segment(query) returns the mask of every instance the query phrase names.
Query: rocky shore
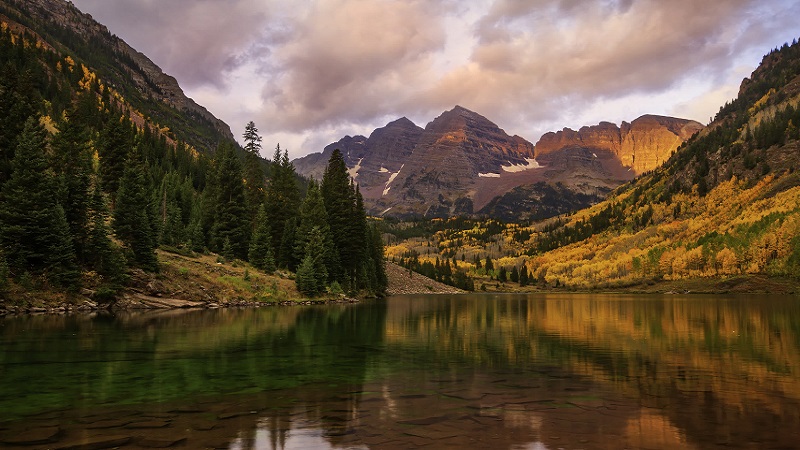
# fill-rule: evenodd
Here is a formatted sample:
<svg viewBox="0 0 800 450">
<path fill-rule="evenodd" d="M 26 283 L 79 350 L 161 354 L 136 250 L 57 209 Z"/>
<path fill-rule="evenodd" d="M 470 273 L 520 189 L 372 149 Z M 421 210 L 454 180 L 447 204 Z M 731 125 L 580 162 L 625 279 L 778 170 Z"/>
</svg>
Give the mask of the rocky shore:
<svg viewBox="0 0 800 450">
<path fill-rule="evenodd" d="M 68 294 L 56 291 L 27 291 L 18 286 L 4 297 L 0 296 L 0 316 L 23 314 L 65 314 L 106 310 L 114 311 L 200 308 L 199 309 L 354 303 L 360 300 L 342 295 L 334 295 L 313 299 L 303 298 L 297 290 L 291 274 L 280 272 L 273 275 L 266 275 L 241 262 L 220 264 L 214 255 L 198 255 L 186 256 L 160 251 L 161 271 L 157 274 L 146 273 L 137 269 L 131 271 L 128 286 L 111 298 L 104 298 L 99 291 L 90 286 L 83 289 L 80 293 Z M 465 292 L 408 270 L 388 261 L 386 267 L 389 280 L 387 295 L 428 294 L 456 294 Z"/>
</svg>

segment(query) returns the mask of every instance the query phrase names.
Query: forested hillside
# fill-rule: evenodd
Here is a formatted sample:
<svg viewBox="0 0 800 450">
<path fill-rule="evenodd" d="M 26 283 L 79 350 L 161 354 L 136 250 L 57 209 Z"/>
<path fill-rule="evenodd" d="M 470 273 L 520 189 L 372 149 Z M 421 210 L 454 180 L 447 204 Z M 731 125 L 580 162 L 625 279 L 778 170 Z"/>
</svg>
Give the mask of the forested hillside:
<svg viewBox="0 0 800 450">
<path fill-rule="evenodd" d="M 128 283 L 132 268 L 156 274 L 160 270 L 157 247 L 188 255 L 208 251 L 220 254 L 220 261 L 244 261 L 269 274 L 280 268 L 285 276 L 297 270 L 297 288 L 306 296 L 317 296 L 327 291 L 381 294 L 386 287 L 382 247 L 377 230 L 367 222 L 359 190 L 349 179 L 340 154 L 331 160 L 321 184 L 312 181 L 308 188 L 299 181 L 286 152 L 277 145 L 267 179 L 258 130 L 251 121 L 244 130 L 244 150 L 231 140 L 223 140 L 211 154 L 201 152 L 149 120 L 131 121 L 133 106 L 86 62 L 70 52 L 60 51 L 28 30 L 5 21 L 0 32 L 0 254 L 0 293 L 10 299 L 31 291 L 91 292 L 104 300 L 111 300 Z"/>
<path fill-rule="evenodd" d="M 230 127 L 185 95 L 175 79 L 164 73 L 146 56 L 132 48 L 102 25 L 77 9 L 72 3 L 61 0 L 1 0 L 0 5 L 0 17 L 16 34 L 29 33 L 36 41 L 36 45 L 46 47 L 63 56 L 70 56 L 73 61 L 79 61 L 91 69 L 114 94 L 126 104 L 125 113 L 140 126 L 147 120 L 170 140 L 178 139 L 203 152 L 211 152 L 223 140 L 233 140 Z M 49 99 L 55 112 L 60 113 L 70 99 L 68 95 L 56 95 Z"/>
<path fill-rule="evenodd" d="M 684 144 L 663 166 L 617 189 L 606 201 L 577 213 L 534 224 L 504 224 L 494 221 L 474 223 L 469 227 L 433 230 L 403 239 L 402 232 L 391 231 L 400 238 L 388 250 L 389 256 L 398 259 L 413 255 L 432 262 L 442 257 L 454 260 L 469 275 L 500 286 L 501 270 L 507 273 L 526 271 L 530 278 L 524 283 L 543 287 L 608 288 L 657 283 L 666 280 L 714 279 L 731 281 L 729 287 L 750 276 L 800 278 L 800 176 L 797 171 L 800 161 L 800 45 L 795 41 L 769 53 L 749 79 L 744 79 L 737 99 L 724 105 L 708 128 Z M 494 259 L 492 270 L 486 271 L 486 258 Z"/>
</svg>

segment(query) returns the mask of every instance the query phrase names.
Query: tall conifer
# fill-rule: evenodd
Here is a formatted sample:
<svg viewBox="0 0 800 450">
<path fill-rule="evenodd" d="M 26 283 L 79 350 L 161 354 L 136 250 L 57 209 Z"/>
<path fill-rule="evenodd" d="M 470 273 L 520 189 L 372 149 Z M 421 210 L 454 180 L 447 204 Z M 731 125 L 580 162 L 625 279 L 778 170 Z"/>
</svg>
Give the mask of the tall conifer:
<svg viewBox="0 0 800 450">
<path fill-rule="evenodd" d="M 109 120 L 105 127 L 101 132 L 99 141 L 98 152 L 100 159 L 100 175 L 103 189 L 111 195 L 113 204 L 115 202 L 116 194 L 124 172 L 127 158 L 134 144 L 134 136 L 130 122 L 125 116 L 121 118 Z"/>
<path fill-rule="evenodd" d="M 60 125 L 60 132 L 53 138 L 53 166 L 59 179 L 59 200 L 63 207 L 70 230 L 77 257 L 83 263 L 86 259 L 85 248 L 88 238 L 89 225 L 88 220 L 88 211 L 90 200 L 90 185 L 92 169 L 91 157 L 87 143 L 88 139 L 86 131 L 74 116 L 71 116 Z"/>
<path fill-rule="evenodd" d="M 251 216 L 251 220 L 255 220 L 257 214 L 260 206 L 264 202 L 265 194 L 265 178 L 262 166 L 262 160 L 260 155 L 262 138 L 259 134 L 254 122 L 250 121 L 246 126 L 243 136 L 245 143 L 245 155 L 244 174 L 245 192 L 249 211 Z"/>
<path fill-rule="evenodd" d="M 114 210 L 113 225 L 116 236 L 121 240 L 131 256 L 131 262 L 143 269 L 149 271 L 158 271 L 158 261 L 154 251 L 157 245 L 157 237 L 153 229 L 149 214 L 151 195 L 151 187 L 145 164 L 137 148 L 133 148 L 125 165 L 117 193 L 116 206 Z"/>
<path fill-rule="evenodd" d="M 271 230 L 273 247 L 276 251 L 276 259 L 278 266 L 283 267 L 295 266 L 292 262 L 293 258 L 294 235 L 284 238 L 284 230 L 294 230 L 293 226 L 288 226 L 287 222 L 297 217 L 300 203 L 300 195 L 296 180 L 296 174 L 293 166 L 289 160 L 287 151 L 282 152 L 278 144 L 274 154 L 271 167 L 271 177 L 267 187 L 265 205 L 272 224 Z"/>
<path fill-rule="evenodd" d="M 26 272 L 37 274 L 46 274 L 49 279 L 62 286 L 77 286 L 78 274 L 74 251 L 64 211 L 58 201 L 56 179 L 46 160 L 46 132 L 35 117 L 30 117 L 18 139 L 10 177 L 0 192 L 0 243 L 12 273 L 18 276 Z"/>
<path fill-rule="evenodd" d="M 323 176 L 321 188 L 325 206 L 328 213 L 328 221 L 335 248 L 339 256 L 342 272 L 342 278 L 337 281 L 349 283 L 353 282 L 357 269 L 357 246 L 363 245 L 364 233 L 359 233 L 354 230 L 354 222 L 359 220 L 355 215 L 355 193 L 341 152 L 337 148 L 332 154 Z"/>
<path fill-rule="evenodd" d="M 218 150 L 217 159 L 217 186 L 213 235 L 216 245 L 216 250 L 220 251 L 227 240 L 233 257 L 247 259 L 251 228 L 251 221 L 246 207 L 241 164 L 230 143 L 223 143 Z"/>
<path fill-rule="evenodd" d="M 256 226 L 251 241 L 248 254 L 248 261 L 255 267 L 262 270 L 266 273 L 270 274 L 274 272 L 276 268 L 270 230 L 270 223 L 263 203 L 259 208 L 256 220 Z"/>
<path fill-rule="evenodd" d="M 337 279 L 336 275 L 341 272 L 338 257 L 330 233 L 327 214 L 319 185 L 312 178 L 308 186 L 306 196 L 301 206 L 297 229 L 295 233 L 294 256 L 294 262 L 303 262 L 309 247 L 310 231 L 317 227 L 321 236 L 320 244 L 322 248 L 313 251 L 320 251 L 329 276 L 332 281 Z"/>
</svg>

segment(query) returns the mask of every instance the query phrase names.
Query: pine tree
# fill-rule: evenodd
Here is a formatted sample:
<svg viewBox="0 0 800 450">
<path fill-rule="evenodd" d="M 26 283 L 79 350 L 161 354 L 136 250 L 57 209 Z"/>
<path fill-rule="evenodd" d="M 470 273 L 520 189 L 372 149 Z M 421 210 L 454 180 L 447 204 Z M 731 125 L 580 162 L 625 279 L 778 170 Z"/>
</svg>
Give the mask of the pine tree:
<svg viewBox="0 0 800 450">
<path fill-rule="evenodd" d="M 258 212 L 260 205 L 264 202 L 265 196 L 265 180 L 260 153 L 262 148 L 261 144 L 262 138 L 259 134 L 254 122 L 250 121 L 246 126 L 243 136 L 245 143 L 245 148 L 246 153 L 245 157 L 244 176 L 245 191 L 248 208 L 253 221 Z"/>
<path fill-rule="evenodd" d="M 110 194 L 112 199 L 112 204 L 115 204 L 116 195 L 124 172 L 127 158 L 133 147 L 134 137 L 130 123 L 126 116 L 121 118 L 109 120 L 100 135 L 98 153 L 100 160 L 100 178 L 104 190 Z"/>
<path fill-rule="evenodd" d="M 524 264 L 520 272 L 519 281 L 519 285 L 522 287 L 527 286 L 529 283 L 529 276 L 527 268 Z"/>
<path fill-rule="evenodd" d="M 89 210 L 89 226 L 88 239 L 86 245 L 86 256 L 88 267 L 94 270 L 101 275 L 113 285 L 122 284 L 125 280 L 126 263 L 121 251 L 112 241 L 110 237 L 110 230 L 107 224 L 107 219 L 109 215 L 105 199 L 99 185 L 99 182 L 95 182 L 91 198 Z"/>
<path fill-rule="evenodd" d="M 295 242 L 293 252 L 295 262 L 303 261 L 307 252 L 310 233 L 313 228 L 318 228 L 322 236 L 321 240 L 323 259 L 329 276 L 333 281 L 332 272 L 338 270 L 338 256 L 335 251 L 327 222 L 328 218 L 319 185 L 312 178 L 309 183 L 306 196 L 300 208 L 300 212 L 295 233 Z"/>
<path fill-rule="evenodd" d="M 324 239 L 323 234 L 319 227 L 314 227 L 308 233 L 306 254 L 296 274 L 296 284 L 298 289 L 302 294 L 313 297 L 317 296 L 325 292 L 328 277 L 327 270 L 324 264 Z"/>
<path fill-rule="evenodd" d="M 269 274 L 273 273 L 276 269 L 276 265 L 272 248 L 270 225 L 264 204 L 262 204 L 259 209 L 256 219 L 256 227 L 252 237 L 248 254 L 248 261 L 255 267 Z"/>
<path fill-rule="evenodd" d="M 342 155 L 337 148 L 332 154 L 324 174 L 321 189 L 326 209 L 328 213 L 328 221 L 335 248 L 339 256 L 342 276 L 338 281 L 346 285 L 350 285 L 356 282 L 359 266 L 359 262 L 362 256 L 366 229 L 365 224 L 366 219 L 362 208 L 359 212 L 356 207 L 357 199 L 357 191 L 351 180 Z"/>
<path fill-rule="evenodd" d="M 300 193 L 295 179 L 296 175 L 294 167 L 289 160 L 287 151 L 282 153 L 279 144 L 274 153 L 271 168 L 271 177 L 267 187 L 265 203 L 268 216 L 271 220 L 272 243 L 276 253 L 276 261 L 279 267 L 287 268 L 291 266 L 296 268 L 296 264 L 291 264 L 294 258 L 293 251 L 294 235 L 284 238 L 284 230 L 293 230 L 292 226 L 287 227 L 287 223 L 297 217 L 300 203 Z"/>
<path fill-rule="evenodd" d="M 25 272 L 46 275 L 48 279 L 64 287 L 76 287 L 79 275 L 66 217 L 56 195 L 57 182 L 53 173 L 49 168 L 45 157 L 46 147 L 46 132 L 35 117 L 30 117 L 19 137 L 11 167 L 13 171 L 0 192 L 0 244 L 13 274 L 21 275 Z"/>
<path fill-rule="evenodd" d="M 150 179 L 146 176 L 147 169 L 137 148 L 133 148 L 130 154 L 119 183 L 113 219 L 113 226 L 115 234 L 123 243 L 130 256 L 129 261 L 142 269 L 155 272 L 159 270 L 157 257 L 154 251 L 157 245 L 156 239 L 149 213 L 151 197 Z"/>
<path fill-rule="evenodd" d="M 279 257 L 276 262 L 277 266 L 293 271 L 297 268 L 300 261 L 296 257 L 294 251 L 294 245 L 296 241 L 297 217 L 290 217 L 285 223 L 284 229 L 281 235 L 281 240 L 279 250 Z"/>
<path fill-rule="evenodd" d="M 89 226 L 88 221 L 88 211 L 90 199 L 90 185 L 92 169 L 92 161 L 87 144 L 88 136 L 80 123 L 71 115 L 61 126 L 61 131 L 53 138 L 53 166 L 59 179 L 59 200 L 64 209 L 78 260 L 82 262 L 86 260 L 85 246 L 88 239 Z"/>
<path fill-rule="evenodd" d="M 13 62 L 8 61 L 2 69 L 0 76 L 0 186 L 9 179 L 12 170 L 11 166 L 18 137 L 24 129 L 28 118 L 35 115 L 37 111 L 37 96 L 35 92 L 29 71 L 20 72 Z"/>
<path fill-rule="evenodd" d="M 511 282 L 517 283 L 519 280 L 519 272 L 516 266 L 515 265 L 510 273 L 510 274 L 509 278 Z"/>
<path fill-rule="evenodd" d="M 364 262 L 370 269 L 369 273 L 374 273 L 374 278 L 371 278 L 370 283 L 366 288 L 375 295 L 383 296 L 388 286 L 388 278 L 386 270 L 385 261 L 384 248 L 380 230 L 376 224 L 372 224 L 368 229 L 367 234 L 368 236 L 366 249 L 367 251 L 367 257 Z"/>
<path fill-rule="evenodd" d="M 214 225 L 212 235 L 215 241 L 216 248 L 219 252 L 227 239 L 230 246 L 231 257 L 246 259 L 249 247 L 251 221 L 246 207 L 241 165 L 230 143 L 223 143 L 217 151 L 217 172 L 216 176 L 217 184 Z"/>
</svg>

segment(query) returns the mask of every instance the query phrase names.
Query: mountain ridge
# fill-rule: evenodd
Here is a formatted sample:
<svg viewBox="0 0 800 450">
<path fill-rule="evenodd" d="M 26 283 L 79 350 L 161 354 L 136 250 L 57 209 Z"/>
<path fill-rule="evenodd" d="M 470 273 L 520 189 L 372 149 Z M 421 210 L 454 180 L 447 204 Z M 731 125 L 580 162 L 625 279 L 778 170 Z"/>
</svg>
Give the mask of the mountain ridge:
<svg viewBox="0 0 800 450">
<path fill-rule="evenodd" d="M 347 136 L 329 145 L 320 153 L 313 153 L 294 160 L 295 168 L 303 175 L 321 178 L 324 165 L 334 149 L 339 148 L 354 179 L 360 186 L 370 214 L 400 217 L 449 217 L 459 215 L 483 215 L 507 220 L 543 218 L 588 206 L 599 201 L 615 187 L 664 162 L 679 145 L 704 126 L 694 121 L 663 116 L 645 115 L 619 126 L 608 122 L 583 127 L 578 131 L 568 129 L 547 133 L 534 145 L 520 136 L 510 136 L 492 121 L 477 113 L 458 105 L 434 118 L 423 129 L 404 117 L 373 131 L 369 136 Z M 558 199 L 563 194 L 572 199 L 559 206 Z"/>
<path fill-rule="evenodd" d="M 233 141 L 234 137 L 229 125 L 225 123 L 185 94 L 175 78 L 165 73 L 152 60 L 109 31 L 107 27 L 94 20 L 91 15 L 82 12 L 70 2 L 62 0 L 4 0 L 0 5 L 0 17 L 35 34 L 38 40 L 52 47 L 60 47 L 68 54 L 76 55 L 87 62 L 114 89 L 118 89 L 123 98 L 133 106 L 131 113 L 145 111 L 160 129 L 168 129 L 167 134 L 171 139 L 179 139 L 207 152 L 211 151 L 223 140 Z"/>
</svg>

